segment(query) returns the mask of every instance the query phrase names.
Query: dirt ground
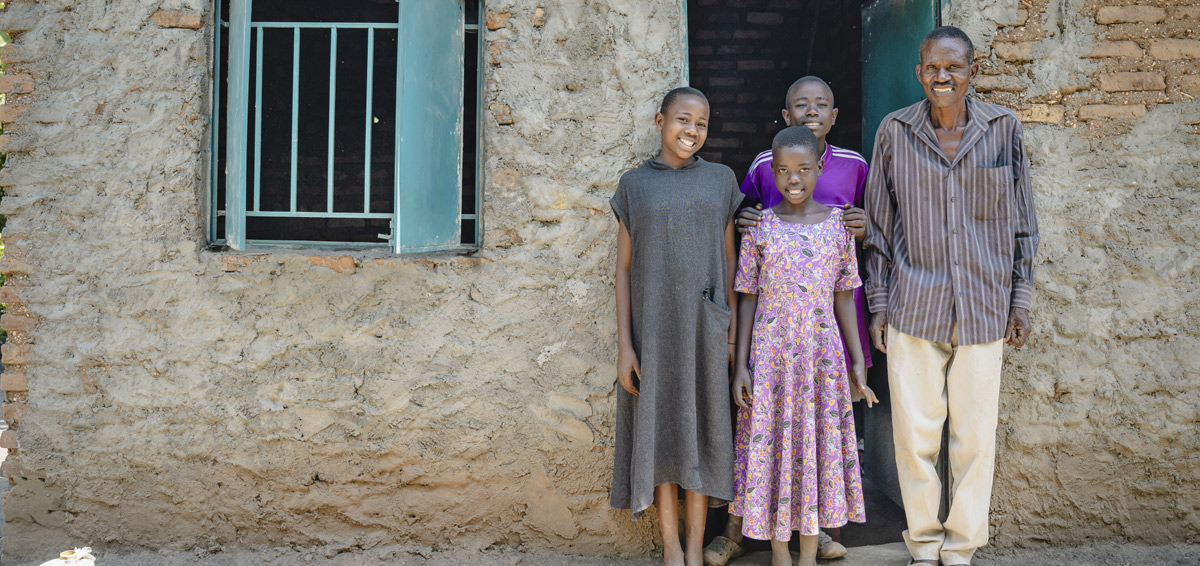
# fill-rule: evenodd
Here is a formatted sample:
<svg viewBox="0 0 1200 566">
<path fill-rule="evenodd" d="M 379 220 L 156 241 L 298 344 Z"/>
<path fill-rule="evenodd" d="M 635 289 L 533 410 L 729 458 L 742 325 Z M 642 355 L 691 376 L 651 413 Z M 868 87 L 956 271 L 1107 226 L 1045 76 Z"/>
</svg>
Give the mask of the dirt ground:
<svg viewBox="0 0 1200 566">
<path fill-rule="evenodd" d="M 458 566 L 468 564 L 475 566 L 649 566 L 662 563 L 655 557 L 630 559 L 569 556 L 543 556 L 510 551 L 491 551 L 479 553 L 451 552 L 435 552 L 414 547 L 394 546 L 367 550 L 327 548 L 315 549 L 278 549 L 260 552 L 141 552 L 125 554 L 98 553 L 98 566 L 351 566 L 370 565 L 423 566 Z M 1164 546 L 1146 546 L 1130 544 L 985 554 L 976 558 L 975 566 L 1133 566 L 1138 565 L 1173 566 L 1195 566 L 1200 564 L 1200 545 L 1177 544 Z M 901 566 L 906 563 L 902 545 L 897 544 L 851 550 L 848 559 L 822 562 L 830 566 Z M 755 566 L 769 563 L 769 552 L 751 554 L 738 560 L 732 566 Z M 41 562 L 30 562 L 13 566 L 37 566 Z"/>
</svg>

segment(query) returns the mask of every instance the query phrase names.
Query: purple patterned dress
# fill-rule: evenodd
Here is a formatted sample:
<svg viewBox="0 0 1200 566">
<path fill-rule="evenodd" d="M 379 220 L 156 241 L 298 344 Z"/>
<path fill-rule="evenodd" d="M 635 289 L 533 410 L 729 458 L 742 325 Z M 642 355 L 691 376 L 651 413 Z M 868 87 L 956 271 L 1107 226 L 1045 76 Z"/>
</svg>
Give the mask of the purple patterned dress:
<svg viewBox="0 0 1200 566">
<path fill-rule="evenodd" d="M 786 223 L 768 209 L 759 225 L 751 229 L 742 240 L 734 290 L 758 295 L 749 360 L 753 386 L 753 407 L 738 410 L 735 452 L 735 498 L 730 511 L 744 518 L 743 534 L 756 539 L 790 540 L 792 531 L 815 536 L 820 528 L 840 527 L 848 521 L 865 522 L 862 488 L 843 345 L 833 309 L 833 293 L 861 286 L 854 256 L 853 236 L 848 233 L 836 208 L 827 219 L 814 225 Z"/>
</svg>

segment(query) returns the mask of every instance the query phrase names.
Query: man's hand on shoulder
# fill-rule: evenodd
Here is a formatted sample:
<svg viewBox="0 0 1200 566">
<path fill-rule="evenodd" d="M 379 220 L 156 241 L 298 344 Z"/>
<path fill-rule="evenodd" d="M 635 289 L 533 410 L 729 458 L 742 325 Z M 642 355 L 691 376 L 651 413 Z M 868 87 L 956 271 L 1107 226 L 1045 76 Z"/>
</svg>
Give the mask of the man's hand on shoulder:
<svg viewBox="0 0 1200 566">
<path fill-rule="evenodd" d="M 752 226 L 757 226 L 763 215 L 761 204 L 757 204 L 753 207 L 747 207 L 740 210 L 735 221 L 735 227 L 740 234 L 745 234 Z"/>
<path fill-rule="evenodd" d="M 1017 348 L 1021 348 L 1029 337 L 1031 330 L 1029 319 L 1029 310 L 1021 307 L 1011 307 L 1008 319 L 1004 342 Z"/>
</svg>

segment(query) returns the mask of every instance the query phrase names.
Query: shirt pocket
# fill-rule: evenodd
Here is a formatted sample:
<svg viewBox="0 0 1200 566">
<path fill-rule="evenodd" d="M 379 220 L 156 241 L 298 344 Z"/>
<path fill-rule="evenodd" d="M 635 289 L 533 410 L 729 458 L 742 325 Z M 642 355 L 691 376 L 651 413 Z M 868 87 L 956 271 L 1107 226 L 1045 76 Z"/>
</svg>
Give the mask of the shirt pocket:
<svg viewBox="0 0 1200 566">
<path fill-rule="evenodd" d="M 1004 165 L 999 167 L 985 168 L 977 168 L 973 171 L 971 181 L 973 186 L 970 194 L 974 196 L 974 215 L 977 220 L 994 220 L 1011 218 L 1011 196 L 1014 183 L 1011 166 Z"/>
</svg>

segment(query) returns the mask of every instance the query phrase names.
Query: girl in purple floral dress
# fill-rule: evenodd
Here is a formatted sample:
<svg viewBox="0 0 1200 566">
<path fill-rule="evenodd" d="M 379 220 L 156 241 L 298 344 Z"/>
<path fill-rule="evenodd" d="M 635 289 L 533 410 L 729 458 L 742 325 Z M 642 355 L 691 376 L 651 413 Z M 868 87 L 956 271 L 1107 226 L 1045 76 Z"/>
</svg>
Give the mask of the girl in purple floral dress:
<svg viewBox="0 0 1200 566">
<path fill-rule="evenodd" d="M 772 566 L 792 566 L 787 543 L 793 531 L 800 531 L 800 566 L 815 566 L 818 530 L 866 520 L 847 373 L 869 406 L 878 400 L 867 386 L 852 289 L 861 285 L 855 261 L 853 239 L 841 220 L 841 212 L 810 199 L 822 166 L 818 143 L 810 129 L 789 126 L 774 139 L 772 169 L 784 201 L 765 212 L 760 224 L 744 234 L 734 288 L 739 291 L 737 344 L 733 395 L 739 407 L 736 434 L 733 514 L 744 517 L 743 535 L 772 542 Z M 846 368 L 846 348 L 852 364 Z"/>
</svg>

